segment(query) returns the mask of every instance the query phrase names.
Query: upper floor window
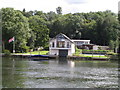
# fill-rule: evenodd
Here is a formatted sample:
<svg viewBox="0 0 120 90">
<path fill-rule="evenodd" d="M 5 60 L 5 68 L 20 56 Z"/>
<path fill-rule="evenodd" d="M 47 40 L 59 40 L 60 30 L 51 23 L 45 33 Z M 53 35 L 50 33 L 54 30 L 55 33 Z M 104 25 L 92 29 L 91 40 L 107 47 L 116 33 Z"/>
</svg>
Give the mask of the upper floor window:
<svg viewBox="0 0 120 90">
<path fill-rule="evenodd" d="M 52 42 L 52 47 L 54 47 L 54 42 Z"/>
<path fill-rule="evenodd" d="M 57 47 L 60 48 L 64 48 L 65 46 L 65 42 L 63 41 L 57 41 Z"/>
<path fill-rule="evenodd" d="M 88 44 L 88 42 L 85 42 L 85 44 Z"/>
<path fill-rule="evenodd" d="M 67 48 L 70 48 L 70 44 L 71 43 L 67 42 Z"/>
</svg>

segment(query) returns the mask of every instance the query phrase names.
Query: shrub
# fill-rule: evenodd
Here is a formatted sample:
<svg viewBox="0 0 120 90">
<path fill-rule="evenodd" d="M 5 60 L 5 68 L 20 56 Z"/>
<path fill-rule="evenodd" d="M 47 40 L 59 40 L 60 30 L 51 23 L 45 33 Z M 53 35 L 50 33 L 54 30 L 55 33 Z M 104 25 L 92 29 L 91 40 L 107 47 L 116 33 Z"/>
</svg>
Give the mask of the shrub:
<svg viewBox="0 0 120 90">
<path fill-rule="evenodd" d="M 22 48 L 23 52 L 27 53 L 29 51 L 29 47 L 27 46 L 23 46 Z"/>
<path fill-rule="evenodd" d="M 74 54 L 72 55 L 76 55 L 74 56 L 81 54 L 82 53 L 82 49 L 80 49 L 76 48 L 76 50 Z"/>
<path fill-rule="evenodd" d="M 10 56 L 11 54 L 9 50 L 4 50 L 3 52 L 5 56 Z"/>
<path fill-rule="evenodd" d="M 49 46 L 47 44 L 44 48 L 44 50 L 49 50 Z"/>
</svg>

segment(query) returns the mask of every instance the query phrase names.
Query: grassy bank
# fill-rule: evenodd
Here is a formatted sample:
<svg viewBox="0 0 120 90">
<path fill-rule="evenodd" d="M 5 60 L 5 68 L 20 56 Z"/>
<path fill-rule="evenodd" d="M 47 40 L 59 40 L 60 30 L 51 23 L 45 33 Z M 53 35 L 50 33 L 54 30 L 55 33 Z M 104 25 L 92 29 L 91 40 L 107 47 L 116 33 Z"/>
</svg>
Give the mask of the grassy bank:
<svg viewBox="0 0 120 90">
<path fill-rule="evenodd" d="M 75 55 L 77 54 L 73 55 L 73 56 L 86 57 L 91 57 L 104 58 L 109 58 L 109 56 L 101 55 L 95 55 L 93 54 L 94 55 L 90 54 L 92 55 L 83 54 Z"/>
<path fill-rule="evenodd" d="M 33 52 L 21 53 L 14 53 L 17 54 L 27 54 L 25 55 L 29 54 L 40 55 L 48 55 L 48 52 L 50 51 L 33 51 Z"/>
<path fill-rule="evenodd" d="M 109 55 L 114 55 L 115 53 L 111 50 L 88 50 L 82 49 L 84 50 L 80 49 L 77 49 L 76 47 L 76 51 L 73 55 L 73 56 L 84 57 L 91 57 L 104 58 L 110 58 L 111 56 Z M 100 55 L 100 54 L 104 54 L 105 55 Z M 96 55 L 97 54 L 99 55 Z"/>
<path fill-rule="evenodd" d="M 18 55 L 22 54 L 26 55 L 25 54 L 27 55 L 29 54 L 36 55 L 48 55 L 48 52 L 50 51 L 32 51 L 34 52 L 21 53 L 14 53 L 16 54 L 20 54 Z M 73 54 L 73 56 L 86 57 L 95 57 L 104 58 L 108 58 L 108 56 L 102 55 L 96 55 L 92 54 L 94 55 L 81 54 Z"/>
</svg>

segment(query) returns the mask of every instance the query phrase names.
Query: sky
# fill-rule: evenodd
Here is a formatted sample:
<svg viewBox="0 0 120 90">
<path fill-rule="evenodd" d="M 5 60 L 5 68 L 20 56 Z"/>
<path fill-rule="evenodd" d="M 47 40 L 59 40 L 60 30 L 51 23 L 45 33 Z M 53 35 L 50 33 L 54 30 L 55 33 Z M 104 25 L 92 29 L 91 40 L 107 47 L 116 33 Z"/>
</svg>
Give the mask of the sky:
<svg viewBox="0 0 120 90">
<path fill-rule="evenodd" d="M 27 11 L 31 11 L 29 10 L 35 11 L 33 10 L 42 11 L 46 13 L 52 11 L 56 12 L 56 8 L 59 6 L 62 7 L 62 13 L 64 14 L 71 13 L 75 13 L 88 12 L 92 11 L 93 12 L 101 11 L 110 10 L 115 13 L 118 13 L 118 3 L 120 0 L 0 0 L 0 8 L 12 7 L 13 8 L 16 10 L 20 10 L 22 11 L 24 7 L 26 10 Z"/>
</svg>

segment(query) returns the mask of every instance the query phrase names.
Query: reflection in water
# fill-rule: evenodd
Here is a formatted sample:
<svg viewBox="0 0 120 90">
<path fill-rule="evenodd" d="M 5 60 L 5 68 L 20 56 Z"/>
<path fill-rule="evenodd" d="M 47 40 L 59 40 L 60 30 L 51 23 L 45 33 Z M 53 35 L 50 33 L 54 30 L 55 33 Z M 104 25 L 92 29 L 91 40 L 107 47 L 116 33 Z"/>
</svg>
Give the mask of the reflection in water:
<svg viewBox="0 0 120 90">
<path fill-rule="evenodd" d="M 66 57 L 60 57 L 58 61 L 60 63 L 58 64 L 65 65 L 66 64 L 67 66 L 68 62 Z"/>
<path fill-rule="evenodd" d="M 65 57 L 60 57 L 58 61 L 59 64 L 62 65 L 68 65 L 72 68 L 75 66 L 75 62 L 73 61 L 67 60 L 67 58 Z"/>
<path fill-rule="evenodd" d="M 11 58 L 3 58 L 3 67 L 2 65 L 3 73 L 3 87 L 14 88 L 106 88 L 104 87 L 111 88 L 118 88 L 118 63 L 114 62 L 106 61 L 74 61 L 66 60 L 65 58 L 61 58 L 58 60 L 39 61 L 34 61 L 26 59 L 21 60 L 21 58 L 9 59 Z"/>
<path fill-rule="evenodd" d="M 27 67 L 26 63 L 24 61 L 22 62 L 16 60 L 18 59 L 8 58 L 10 59 L 6 58 L 3 58 L 2 63 L 2 85 L 4 88 L 8 88 L 6 87 L 10 88 L 14 88 L 18 87 L 16 88 L 24 87 L 23 81 L 24 82 L 25 82 L 24 78 L 21 73 L 21 72 L 25 71 L 23 69 Z"/>
<path fill-rule="evenodd" d="M 75 66 L 75 62 L 73 61 L 69 61 L 69 64 L 71 68 L 74 68 Z"/>
</svg>

